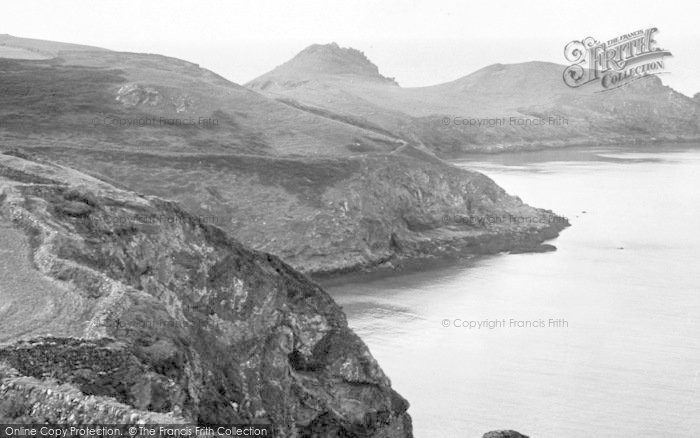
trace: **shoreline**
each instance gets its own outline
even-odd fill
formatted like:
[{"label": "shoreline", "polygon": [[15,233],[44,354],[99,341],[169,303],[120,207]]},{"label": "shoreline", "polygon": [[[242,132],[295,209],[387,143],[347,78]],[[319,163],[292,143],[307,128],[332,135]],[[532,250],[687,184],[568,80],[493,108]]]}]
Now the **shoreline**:
[{"label": "shoreline", "polygon": [[[501,254],[537,253],[542,252],[557,251],[556,247],[548,242],[557,238],[561,231],[572,225],[567,221],[563,224],[554,224],[529,237],[528,245],[523,245],[519,248],[514,245],[504,245],[500,250],[470,251],[474,244],[462,244],[462,250],[440,251],[432,251],[428,249],[422,253],[418,250],[411,254],[396,254],[373,263],[358,264],[347,268],[316,271],[304,271],[305,275],[325,287],[330,287],[347,282],[357,282],[370,281],[374,279],[402,275],[410,272],[431,270],[453,264],[468,263],[480,258]],[[489,155],[494,157],[511,153],[522,154],[535,153],[547,150],[567,150],[578,148],[589,150],[592,144],[571,144],[571,145],[552,147],[543,147],[536,149],[502,150],[489,152],[481,151],[469,152],[451,158],[450,164],[457,165],[464,159],[474,155]],[[666,147],[679,147],[697,150],[700,137],[681,141],[671,141],[661,140],[655,141],[602,144],[596,143],[599,147],[627,146],[648,147],[656,151],[659,146]],[[534,236],[546,233],[546,237],[539,240]],[[451,244],[460,245],[460,238]]]},{"label": "shoreline", "polygon": [[626,147],[652,147],[662,145],[686,145],[700,142],[700,135],[696,135],[683,138],[643,138],[627,140],[617,138],[606,141],[601,141],[601,139],[593,139],[589,141],[578,142],[576,141],[570,143],[560,140],[554,140],[550,142],[519,143],[501,144],[494,143],[479,145],[474,145],[476,149],[463,151],[451,152],[443,152],[436,155],[441,159],[454,164],[454,161],[468,158],[473,155],[486,155],[495,156],[512,153],[524,153],[561,150],[576,148],[609,147],[619,146]]},{"label": "shoreline", "polygon": [[325,288],[340,284],[401,275],[410,272],[428,270],[475,260],[479,258],[503,254],[530,254],[557,251],[557,247],[547,242],[557,238],[563,230],[572,225],[567,220],[561,223],[555,223],[534,232],[522,233],[503,233],[478,236],[477,238],[460,238],[445,242],[422,242],[408,251],[396,253],[388,257],[369,263],[356,264],[345,268],[313,271],[309,272],[304,271],[305,275]]}]

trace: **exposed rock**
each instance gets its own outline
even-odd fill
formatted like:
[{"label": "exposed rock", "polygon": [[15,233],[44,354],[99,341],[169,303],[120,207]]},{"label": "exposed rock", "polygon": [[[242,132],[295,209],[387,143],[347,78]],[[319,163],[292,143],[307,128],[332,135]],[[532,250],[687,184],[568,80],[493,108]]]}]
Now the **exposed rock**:
[{"label": "exposed rock", "polygon": [[[123,86],[118,90],[116,100],[129,108],[144,106],[157,107],[167,99],[163,93],[154,87],[137,84],[128,84]],[[169,97],[169,109],[177,114],[185,112],[193,105],[192,99],[185,95],[176,93]]]},{"label": "exposed rock", "polygon": [[483,438],[530,438],[527,436],[519,433],[513,430],[500,430],[488,432],[483,435]]},{"label": "exposed rock", "polygon": [[181,113],[186,112],[192,105],[192,101],[187,97],[182,95],[171,97],[171,103],[176,113]]},{"label": "exposed rock", "polygon": [[[341,48],[336,42],[324,45],[314,44],[304,49],[292,59],[248,84],[252,89],[267,90],[279,88],[297,88],[318,77],[333,76],[342,76],[351,81],[356,79],[374,81],[394,86],[398,85],[394,79],[385,77],[380,74],[378,67],[369,60],[362,51],[352,48]],[[298,80],[294,78],[304,78]]]},{"label": "exposed rock", "polygon": [[118,91],[116,100],[128,107],[133,107],[141,105],[157,106],[161,103],[162,98],[159,92],[154,88],[145,86],[138,84],[128,84],[121,87]]},{"label": "exposed rock", "polygon": [[48,378],[72,384],[84,393],[99,396],[110,397],[119,402],[140,410],[156,412],[169,412],[184,405],[187,396],[180,386],[165,376],[152,371],[130,352],[126,344],[103,338],[93,341],[65,338],[40,338],[19,342],[12,346],[0,350],[0,362],[5,362],[16,370],[22,375],[42,379]]},{"label": "exposed rock", "polygon": [[[0,348],[0,363],[15,370],[0,377],[5,400],[0,415],[14,419],[63,419],[69,414],[93,424],[125,415],[128,410],[171,415],[191,422],[216,423],[268,422],[275,425],[280,436],[411,437],[408,403],[390,387],[390,382],[362,342],[348,327],[343,312],[322,289],[272,255],[249,250],[222,231],[181,210],[173,203],[121,190],[69,169],[32,162],[5,154],[0,157],[0,168],[12,169],[0,175],[0,216],[26,231],[33,245],[32,260],[39,272],[55,280],[57,286],[71,291],[75,300],[85,304],[80,314],[57,314],[53,325],[59,328],[63,317],[66,327],[82,321],[84,329],[80,338],[61,333]],[[44,403],[32,395],[36,385],[68,385],[79,404]],[[104,397],[120,411],[105,417],[89,397]],[[28,183],[28,175],[42,176],[42,183]],[[44,406],[37,417],[27,404]],[[34,314],[27,312],[25,325],[32,326]]]},{"label": "exposed rock", "polygon": [[559,231],[568,226],[568,221],[549,211],[531,207],[509,194],[484,175],[458,168],[412,148],[406,147],[392,155],[376,155],[346,159],[294,157],[287,158],[228,156],[164,157],[150,154],[126,154],[86,151],[78,156],[71,150],[63,157],[55,147],[48,152],[62,161],[122,183],[129,187],[174,199],[190,212],[208,218],[250,247],[273,253],[304,273],[324,276],[353,271],[383,269],[417,260],[499,253],[553,250],[553,246],[542,246],[543,241],[556,237]]},{"label": "exposed rock", "polygon": [[88,395],[69,384],[60,384],[53,380],[28,377],[0,362],[0,423],[9,424],[38,423],[63,424],[184,424],[186,420],[174,413],[157,413],[139,410],[129,405],[117,402],[112,398]]}]

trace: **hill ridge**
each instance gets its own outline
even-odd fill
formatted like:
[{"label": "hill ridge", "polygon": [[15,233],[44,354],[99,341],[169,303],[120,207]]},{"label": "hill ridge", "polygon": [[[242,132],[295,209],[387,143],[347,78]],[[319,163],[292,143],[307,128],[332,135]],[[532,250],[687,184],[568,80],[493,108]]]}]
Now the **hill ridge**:
[{"label": "hill ridge", "polygon": [[399,86],[394,78],[385,77],[379,73],[379,68],[360,50],[350,47],[342,47],[335,42],[327,44],[313,44],[306,47],[286,62],[267,73],[247,83],[250,88],[264,90],[273,87],[292,88],[301,85],[307,81],[318,78],[341,77],[350,77],[350,80],[374,81],[385,84]]}]

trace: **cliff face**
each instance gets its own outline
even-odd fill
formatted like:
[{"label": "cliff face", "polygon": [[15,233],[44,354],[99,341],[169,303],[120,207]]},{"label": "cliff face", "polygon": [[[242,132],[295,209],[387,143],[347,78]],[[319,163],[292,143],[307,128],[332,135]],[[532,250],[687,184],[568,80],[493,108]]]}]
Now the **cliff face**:
[{"label": "cliff face", "polygon": [[390,268],[409,260],[438,256],[488,254],[504,251],[542,250],[542,241],[555,237],[568,223],[551,212],[531,207],[507,193],[486,176],[452,166],[413,148],[408,147],[389,155],[373,155],[354,158],[284,158],[216,156],[166,157],[148,154],[124,154],[86,151],[77,156],[71,149],[63,152],[56,148],[41,150],[42,154],[136,189],[175,200],[186,209],[215,223],[248,246],[278,255],[297,269],[310,274],[326,274],[365,269]]},{"label": "cliff face", "polygon": [[[66,409],[82,422],[98,422],[104,418],[161,418],[180,421],[233,423],[260,422],[277,425],[279,436],[303,436],[408,437],[412,434],[407,402],[391,388],[390,383],[361,340],[348,328],[343,312],[324,291],[274,256],[248,249],[219,229],[201,221],[172,203],[124,191],[67,168],[5,155],[0,156],[0,211],[3,221],[24,230],[32,249],[30,256],[38,274],[47,277],[55,289],[53,297],[34,297],[31,290],[23,294],[3,283],[0,292],[6,305],[0,312],[22,314],[23,319],[0,317],[0,331],[6,337],[26,340],[0,348],[0,393],[5,397],[0,407],[0,418],[38,420],[64,418]],[[53,311],[50,334],[35,328],[40,318]],[[68,409],[52,396],[58,390],[77,400]],[[41,299],[73,302],[75,312],[58,312],[61,303]],[[2,257],[26,257],[26,254],[2,253]],[[109,414],[98,407],[110,405]]]},{"label": "cliff face", "polygon": [[529,438],[529,437],[512,430],[499,430],[497,431],[493,431],[485,433],[482,438]]}]

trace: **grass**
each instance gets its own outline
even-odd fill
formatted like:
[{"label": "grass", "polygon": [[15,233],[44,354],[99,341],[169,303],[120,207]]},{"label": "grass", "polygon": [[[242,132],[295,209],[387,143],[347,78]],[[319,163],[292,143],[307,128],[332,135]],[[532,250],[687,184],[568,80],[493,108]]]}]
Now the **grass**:
[{"label": "grass", "polygon": [[[50,60],[22,60],[0,59],[0,139],[9,144],[23,147],[61,145],[83,149],[147,151],[169,153],[227,153],[264,155],[298,153],[306,155],[351,155],[369,150],[390,151],[396,146],[396,138],[380,128],[361,121],[332,117],[287,105],[265,97],[230,82],[194,64],[164,56],[111,52],[71,52]],[[136,90],[148,89],[155,90],[157,98],[147,102],[137,99],[120,102],[117,98],[122,85],[137,85]],[[186,120],[215,119],[217,124],[168,125],[159,122],[161,118]],[[130,125],[127,121],[153,119],[157,122],[143,126]],[[361,150],[347,148],[358,144],[363,145]],[[117,120],[117,126],[110,125],[110,120]],[[118,120],[128,124],[119,127]]]},{"label": "grass", "polygon": [[[129,80],[125,70],[63,64],[59,59],[36,61],[0,59],[0,69],[3,73],[0,88],[0,128],[19,137],[42,137],[48,139],[62,140],[75,146],[104,145],[114,148],[123,148],[128,146],[166,149],[174,145],[194,151],[220,147],[224,149],[234,147],[239,151],[252,152],[264,151],[268,146],[262,136],[249,129],[242,127],[235,117],[220,109],[196,115],[178,115],[160,113],[152,108],[129,108],[119,103],[115,98],[118,89]],[[170,119],[174,118],[199,120],[199,117],[217,119],[218,125],[214,128],[201,125],[165,125],[159,122],[154,126],[111,126],[109,121],[115,120]],[[10,92],[22,89],[22,93]]]},{"label": "grass", "polygon": [[[238,178],[254,178],[258,185],[282,188],[291,195],[317,206],[321,204],[321,196],[328,188],[341,182],[360,170],[360,161],[356,159],[336,158],[281,157],[246,155],[173,155],[167,156],[155,154],[108,151],[84,151],[79,158],[73,157],[74,151],[69,149],[51,148],[34,148],[35,152],[53,158],[58,158],[66,164],[75,164],[87,171],[105,169],[96,175],[109,175],[111,169],[118,172],[110,177],[116,181],[133,181],[130,185],[134,188],[149,191],[149,184],[145,182],[134,187],[133,178],[143,178],[137,175],[157,174],[162,187],[169,185],[174,193],[188,190],[186,181],[195,185],[190,188],[195,190],[202,177],[214,183],[219,175],[228,175]],[[200,178],[183,178],[183,175],[196,173]],[[213,197],[223,200],[223,196],[218,192]],[[208,186],[204,189],[211,194],[212,187]]]}]

